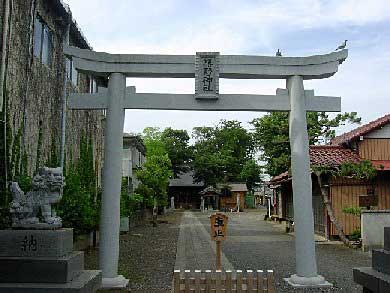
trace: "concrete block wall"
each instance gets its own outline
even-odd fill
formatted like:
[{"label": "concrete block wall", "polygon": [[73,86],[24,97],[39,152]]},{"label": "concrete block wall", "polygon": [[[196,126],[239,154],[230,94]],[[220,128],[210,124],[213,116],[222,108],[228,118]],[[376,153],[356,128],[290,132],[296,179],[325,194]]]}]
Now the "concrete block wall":
[{"label": "concrete block wall", "polygon": [[361,227],[362,247],[364,251],[367,251],[378,248],[383,248],[384,244],[384,235],[383,233],[384,227],[390,227],[390,210],[368,210],[362,212],[361,219]]}]

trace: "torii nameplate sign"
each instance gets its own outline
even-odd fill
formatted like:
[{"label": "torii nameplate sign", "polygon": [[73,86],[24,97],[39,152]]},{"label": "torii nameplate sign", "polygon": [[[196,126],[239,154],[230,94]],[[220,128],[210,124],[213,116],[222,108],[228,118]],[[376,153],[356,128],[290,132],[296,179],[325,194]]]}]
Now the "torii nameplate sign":
[{"label": "torii nameplate sign", "polygon": [[[306,111],[341,112],[341,97],[314,96],[314,90],[304,90],[303,80],[328,78],[336,73],[339,65],[349,56],[346,49],[328,54],[305,57],[277,57],[265,56],[221,55],[216,52],[201,52],[194,55],[152,55],[130,54],[108,54],[70,47],[64,47],[65,54],[72,59],[77,70],[91,75],[109,78],[108,89],[99,89],[97,94],[87,94],[77,93],[69,96],[68,107],[75,110],[107,109],[105,137],[105,150],[102,205],[100,227],[100,266],[103,276],[103,287],[125,286],[127,281],[117,274],[119,251],[119,217],[124,109],[192,110],[205,111],[289,111],[289,125],[293,184],[294,204],[294,216],[296,236],[296,273],[286,280],[293,286],[317,287],[330,285],[317,272],[314,239],[314,223],[312,209],[312,196],[309,157],[309,146],[306,117]],[[135,87],[126,87],[126,77],[171,78],[195,78],[195,94],[145,93],[136,93]],[[275,95],[228,94],[219,94],[219,78],[244,79],[286,79],[286,89],[276,89]]]}]

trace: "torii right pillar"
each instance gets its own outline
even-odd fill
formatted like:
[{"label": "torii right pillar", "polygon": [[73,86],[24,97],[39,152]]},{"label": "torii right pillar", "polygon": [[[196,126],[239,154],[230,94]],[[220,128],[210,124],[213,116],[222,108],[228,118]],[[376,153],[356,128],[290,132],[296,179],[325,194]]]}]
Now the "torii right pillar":
[{"label": "torii right pillar", "polygon": [[318,276],[315,251],[314,224],[312,205],[312,185],[310,168],[309,145],[306,116],[306,109],[305,96],[302,76],[292,76],[287,79],[287,88],[289,92],[290,103],[289,124],[289,133],[291,153],[292,184],[293,190],[294,219],[295,227],[296,274],[284,279],[294,287],[329,287],[333,285],[328,282],[319,274]]}]

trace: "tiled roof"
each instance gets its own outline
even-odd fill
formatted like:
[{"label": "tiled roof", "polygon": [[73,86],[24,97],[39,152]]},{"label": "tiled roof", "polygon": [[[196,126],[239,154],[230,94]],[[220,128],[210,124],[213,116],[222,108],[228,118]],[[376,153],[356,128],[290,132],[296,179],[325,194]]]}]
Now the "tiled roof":
[{"label": "tiled roof", "polygon": [[291,178],[288,171],[284,172],[278,175],[273,177],[269,182],[269,186],[270,185],[282,182],[286,180],[291,179]]},{"label": "tiled roof", "polygon": [[358,154],[349,149],[338,146],[330,146],[310,146],[309,150],[310,158],[310,162],[312,166],[320,166],[335,167],[347,162],[351,162],[356,163],[360,162],[361,160]]},{"label": "tiled roof", "polygon": [[[311,145],[309,149],[310,159],[311,166],[317,166],[336,167],[344,163],[349,162],[357,163],[361,161],[360,157],[355,153],[351,150],[340,146],[328,146],[330,145],[322,146],[317,146]],[[273,177],[269,184],[274,184],[282,182],[291,179],[289,174],[287,171],[277,176]]]},{"label": "tiled roof", "polygon": [[228,183],[228,187],[229,186],[231,191],[244,191],[244,192],[248,191],[246,184],[247,183]]},{"label": "tiled roof", "polygon": [[331,144],[332,145],[341,145],[355,139],[381,127],[389,123],[390,123],[390,114],[388,114],[384,116],[369,123],[359,127],[349,132],[343,134],[332,139]]},{"label": "tiled roof", "polygon": [[169,186],[172,187],[203,187],[205,183],[201,182],[195,182],[194,179],[194,173],[193,171],[189,171],[178,175],[178,178],[171,179],[169,183]]}]

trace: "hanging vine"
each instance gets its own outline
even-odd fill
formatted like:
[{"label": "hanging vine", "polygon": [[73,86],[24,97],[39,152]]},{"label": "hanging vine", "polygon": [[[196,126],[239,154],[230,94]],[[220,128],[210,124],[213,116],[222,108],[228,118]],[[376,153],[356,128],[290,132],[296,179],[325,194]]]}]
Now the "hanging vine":
[{"label": "hanging vine", "polygon": [[351,242],[345,234],[343,230],[342,226],[335,215],[332,204],[329,197],[329,181],[331,177],[338,177],[336,176],[344,177],[352,179],[367,180],[372,180],[376,177],[377,171],[369,160],[364,160],[358,163],[343,163],[338,167],[316,166],[312,168],[317,178],[318,183],[321,191],[321,195],[328,214],[330,220],[333,224],[339,237],[346,246],[351,247],[353,246]]}]

